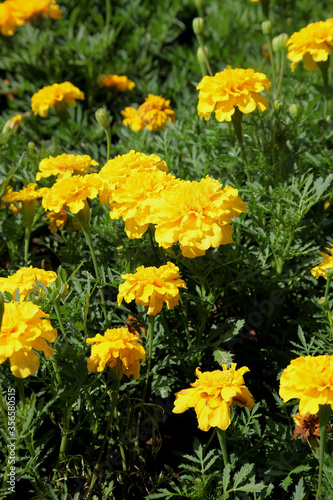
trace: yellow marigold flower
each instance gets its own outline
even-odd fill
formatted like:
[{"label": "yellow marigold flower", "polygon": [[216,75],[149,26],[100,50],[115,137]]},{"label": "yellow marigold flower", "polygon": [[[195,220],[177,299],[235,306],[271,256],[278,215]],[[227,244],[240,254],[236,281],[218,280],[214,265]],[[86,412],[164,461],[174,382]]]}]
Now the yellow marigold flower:
[{"label": "yellow marigold flower", "polygon": [[322,62],[327,61],[330,54],[333,50],[333,19],[329,19],[327,20],[309,24],[308,26],[293,34],[288,41],[288,59],[292,61],[291,68],[293,72],[298,64],[303,58],[304,69],[313,71],[318,69],[318,62]]},{"label": "yellow marigold flower", "polygon": [[87,343],[92,344],[91,355],[87,360],[87,367],[89,372],[102,372],[107,364],[111,368],[115,367],[119,360],[121,363],[123,373],[127,376],[131,377],[135,380],[139,378],[140,374],[140,361],[145,362],[145,351],[143,347],[140,343],[140,335],[132,333],[126,328],[121,328],[107,329],[103,336],[99,334],[92,338],[87,339]]},{"label": "yellow marigold flower", "polygon": [[116,158],[109,160],[99,172],[100,177],[105,181],[105,188],[100,194],[100,200],[102,204],[112,201],[112,197],[115,190],[121,186],[125,182],[127,178],[131,176],[137,171],[147,172],[155,170],[162,170],[167,172],[168,168],[165,162],[160,160],[162,159],[155,154],[149,155],[131,150],[129,153],[117,156]]},{"label": "yellow marigold flower", "polygon": [[42,160],[39,165],[40,172],[35,176],[37,181],[44,177],[48,177],[54,175],[58,177],[58,179],[70,177],[72,175],[78,175],[97,171],[92,166],[97,166],[98,163],[87,155],[83,155],[63,154],[56,157],[51,156]]},{"label": "yellow marigold flower", "polygon": [[199,94],[198,113],[200,118],[204,118],[208,120],[214,111],[216,118],[219,122],[226,121],[230,121],[236,106],[243,113],[247,114],[253,112],[256,108],[261,112],[265,111],[268,107],[268,98],[261,95],[261,91],[269,94],[268,88],[272,85],[263,73],[258,73],[251,69],[232,69],[228,68],[223,71],[218,73],[214,77],[205,76],[201,81],[197,87]]},{"label": "yellow marigold flower", "polygon": [[126,75],[121,75],[107,74],[100,78],[100,84],[101,86],[110,87],[114,87],[118,90],[124,92],[128,90],[132,90],[135,86],[135,83],[129,79]]},{"label": "yellow marigold flower", "polygon": [[53,271],[48,271],[30,266],[22,268],[12,275],[6,278],[0,278],[0,292],[4,293],[6,291],[10,292],[13,296],[17,289],[19,289],[20,299],[30,295],[31,292],[36,291],[36,280],[42,283],[46,286],[48,286],[57,279],[57,274]]},{"label": "yellow marigold flower", "polygon": [[170,100],[167,100],[161,96],[156,96],[152,94],[149,94],[144,103],[138,107],[138,112],[139,116],[143,119],[144,125],[148,130],[154,131],[158,131],[163,129],[167,127],[167,121],[174,122],[175,120],[175,112],[171,109],[170,104]]},{"label": "yellow marigold flower", "polygon": [[1,207],[2,209],[6,208],[7,204],[9,204],[9,206],[8,208],[15,214],[17,214],[19,211],[19,202],[15,202],[11,203],[12,202],[6,202],[6,197],[4,201],[4,198],[6,194],[14,193],[13,192],[13,188],[10,186],[8,186],[6,190],[6,192],[1,199]]},{"label": "yellow marigold flower", "polygon": [[237,363],[231,363],[231,367],[228,370],[227,365],[222,365],[222,370],[215,370],[211,372],[201,372],[200,368],[196,368],[196,374],[198,378],[192,385],[192,387],[181,391],[176,394],[175,406],[173,410],[174,413],[183,413],[189,408],[194,408],[197,416],[199,430],[207,431],[212,427],[217,427],[222,430],[226,430],[229,426],[231,422],[230,415],[230,406],[235,405],[246,407],[250,410],[254,407],[255,403],[254,398],[246,386],[244,380],[243,375],[250,370],[247,366],[236,370]]},{"label": "yellow marigold flower", "polygon": [[21,120],[22,120],[22,116],[21,114],[17,114],[8,120],[7,121],[4,126],[2,130],[2,133],[5,133],[10,131],[15,132],[17,132],[20,126]]},{"label": "yellow marigold flower", "polygon": [[10,2],[6,1],[0,4],[0,30],[2,35],[7,36],[13,36],[15,32],[17,27],[25,25],[24,13],[14,1]]},{"label": "yellow marigold flower", "polygon": [[172,309],[178,304],[180,296],[179,293],[179,288],[186,288],[186,283],[180,277],[179,272],[179,268],[169,261],[167,264],[158,268],[154,267],[148,267],[140,266],[134,274],[126,274],[120,276],[127,281],[119,286],[119,293],[117,298],[119,306],[124,298],[127,303],[133,300],[138,304],[148,307],[148,315],[154,316],[160,312],[165,301],[169,310]]},{"label": "yellow marigold flower", "polygon": [[29,0],[28,2],[25,0],[8,0],[12,3],[15,3],[23,11],[25,20],[31,21],[35,17],[40,16],[49,17],[53,19],[58,19],[62,17],[62,12],[55,0]]},{"label": "yellow marigold flower", "polygon": [[50,107],[54,107],[57,112],[67,106],[76,107],[76,99],[84,99],[84,94],[79,89],[69,82],[65,82],[60,84],[56,83],[50,86],[44,87],[32,96],[31,101],[32,109],[35,115],[39,115],[42,117],[46,117]]},{"label": "yellow marigold flower", "polygon": [[311,269],[311,273],[317,280],[320,276],[326,279],[327,279],[325,271],[327,269],[333,269],[333,245],[331,245],[331,248],[325,248],[330,251],[330,255],[324,253],[320,253],[320,255],[325,259],[319,264]]},{"label": "yellow marigold flower", "polygon": [[[65,210],[67,210],[67,205],[64,205],[62,209],[58,212],[57,213],[52,211],[48,213],[45,217],[49,221],[49,225],[48,227],[52,234],[56,234],[59,228],[64,228],[66,225],[69,219],[69,217]],[[77,220],[74,218],[72,222],[73,224],[73,228],[75,231],[80,229],[81,228]]]},{"label": "yellow marigold flower", "polygon": [[330,405],[333,410],[333,356],[319,355],[321,356],[313,356],[299,357],[292,360],[288,366],[283,372],[280,379],[280,386],[279,393],[284,402],[294,398],[300,399],[299,406],[299,411],[303,416],[307,413],[314,414],[318,413],[319,409],[319,405]]},{"label": "yellow marigold flower", "polygon": [[0,333],[0,365],[9,358],[12,372],[17,378],[25,378],[38,370],[40,363],[39,358],[34,351],[43,351],[46,358],[53,357],[54,349],[49,346],[46,342],[54,342],[57,337],[57,332],[52,326],[48,319],[50,316],[42,311],[37,305],[31,302],[12,302],[4,304],[4,313]]},{"label": "yellow marigold flower", "polygon": [[85,201],[88,197],[92,199],[97,196],[99,191],[103,186],[103,181],[98,174],[89,174],[82,176],[74,176],[67,178],[58,179],[52,187],[48,189],[42,200],[42,204],[45,209],[58,213],[63,210],[64,205],[67,205],[72,213],[76,214],[85,207]]},{"label": "yellow marigold flower", "polygon": [[42,188],[35,191],[37,184],[33,183],[29,183],[28,186],[24,187],[19,191],[15,191],[9,190],[6,192],[2,198],[2,202],[7,203],[14,202],[18,202],[20,201],[28,203],[33,201],[44,196],[48,190],[48,188]]},{"label": "yellow marigold flower", "polygon": [[111,210],[110,215],[111,219],[116,219],[123,218],[125,225],[125,231],[129,238],[141,238],[148,228],[149,224],[152,222],[151,211],[151,207],[154,202],[158,203],[161,196],[166,190],[179,185],[180,181],[173,176],[161,170],[144,171],[140,170],[135,172],[125,180],[125,181],[119,188],[114,191],[113,197],[113,201],[110,205]]},{"label": "yellow marigold flower", "polygon": [[204,255],[206,250],[211,247],[215,248],[232,242],[232,228],[230,224],[231,218],[239,216],[242,212],[246,214],[246,205],[238,196],[238,191],[227,185],[223,190],[220,182],[207,176],[199,182],[195,181],[182,181],[176,189],[168,191],[167,196],[162,197],[152,208],[153,222],[157,224],[155,238],[159,245],[167,249],[174,243],[179,241],[181,250],[184,256],[191,258]]},{"label": "yellow marigold flower", "polygon": [[136,131],[143,130],[144,126],[144,122],[142,118],[138,113],[138,110],[133,107],[127,107],[120,113],[124,116],[123,125],[128,126],[132,129],[130,130]]}]

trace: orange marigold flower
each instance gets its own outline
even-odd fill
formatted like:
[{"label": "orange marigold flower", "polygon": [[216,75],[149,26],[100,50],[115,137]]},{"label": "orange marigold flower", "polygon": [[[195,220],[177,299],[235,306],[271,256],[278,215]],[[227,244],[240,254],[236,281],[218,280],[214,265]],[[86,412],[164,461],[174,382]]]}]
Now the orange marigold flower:
[{"label": "orange marigold flower", "polygon": [[124,92],[128,90],[132,90],[135,86],[135,83],[129,79],[128,78],[127,76],[123,75],[107,74],[100,78],[100,84],[101,86],[110,87],[114,87],[118,90]]},{"label": "orange marigold flower", "polygon": [[333,19],[329,19],[327,20],[309,24],[308,26],[293,34],[288,41],[288,59],[292,61],[291,68],[293,72],[298,64],[303,58],[304,69],[313,71],[318,69],[318,63],[327,61],[330,54],[333,50]]},{"label": "orange marigold flower", "polygon": [[303,416],[307,413],[314,414],[318,413],[319,409],[319,405],[330,405],[333,410],[333,356],[320,355],[322,356],[313,356],[299,357],[292,360],[288,366],[283,372],[280,379],[280,386],[279,393],[284,402],[294,398],[300,399],[299,406],[299,411]]},{"label": "orange marigold flower", "polygon": [[226,430],[229,426],[231,422],[230,415],[230,406],[235,405],[246,407],[250,410],[255,406],[254,398],[246,386],[244,380],[243,375],[250,370],[247,366],[236,370],[237,363],[231,363],[229,370],[226,364],[222,365],[222,370],[215,370],[211,372],[201,372],[200,368],[196,368],[196,374],[198,378],[192,385],[192,387],[181,391],[176,394],[175,406],[172,411],[175,413],[183,413],[189,408],[194,408],[197,416],[199,430],[207,431],[212,427],[217,427],[222,430]]},{"label": "orange marigold flower", "polygon": [[56,157],[51,156],[42,160],[39,165],[40,172],[35,176],[37,181],[44,177],[48,177],[54,175],[58,177],[58,179],[71,177],[69,176],[84,174],[97,171],[91,165],[97,166],[98,163],[87,155],[83,155],[63,154]]},{"label": "orange marigold flower", "polygon": [[88,197],[92,199],[96,197],[103,186],[103,181],[98,174],[88,174],[83,176],[74,176],[57,180],[55,184],[50,188],[47,191],[42,200],[42,204],[45,209],[58,213],[63,210],[64,205],[67,205],[72,213],[76,214],[85,207],[85,201]]},{"label": "orange marigold flower", "polygon": [[25,24],[24,14],[17,3],[13,1],[9,2],[10,1],[6,1],[0,4],[0,26],[1,34],[5,36],[13,36],[15,32],[17,27],[22,26]]},{"label": "orange marigold flower", "polygon": [[179,268],[169,261],[167,264],[158,268],[154,267],[148,267],[140,266],[134,274],[127,274],[120,276],[127,281],[119,286],[119,293],[117,298],[119,306],[124,298],[127,303],[133,300],[138,304],[148,307],[148,315],[154,316],[160,312],[165,301],[169,310],[172,309],[178,304],[180,296],[179,293],[179,288],[186,288],[186,283],[180,277],[179,272]]},{"label": "orange marigold flower", "polygon": [[139,378],[140,374],[140,361],[145,362],[145,351],[143,347],[140,343],[140,335],[132,333],[126,328],[121,328],[107,329],[103,336],[99,334],[92,338],[87,338],[87,343],[92,344],[91,355],[87,360],[87,367],[89,372],[99,372],[103,371],[106,365],[113,369],[120,361],[123,373],[127,376],[131,377],[135,380]]},{"label": "orange marigold flower", "polygon": [[320,253],[320,254],[324,259],[323,261],[313,268],[311,269],[311,273],[317,280],[320,276],[326,279],[327,279],[326,273],[326,269],[332,269],[333,271],[333,245],[331,245],[331,248],[326,248],[330,253],[330,255],[324,253]]},{"label": "orange marigold flower", "polygon": [[22,268],[12,275],[6,278],[0,278],[0,292],[4,293],[6,291],[10,292],[13,295],[18,288],[19,290],[20,299],[29,296],[31,292],[37,292],[36,284],[36,280],[42,283],[47,287],[48,286],[57,279],[57,274],[53,271],[48,271],[30,266]]},{"label": "orange marigold flower", "polygon": [[4,304],[4,311],[0,333],[0,364],[9,359],[12,373],[19,378],[25,378],[38,370],[40,364],[39,357],[34,351],[43,351],[46,358],[52,357],[54,353],[54,349],[49,346],[47,342],[54,342],[57,337],[57,332],[52,326],[48,319],[50,316],[42,311],[39,306],[31,302],[12,302]]},{"label": "orange marigold flower", "polygon": [[152,221],[151,212],[152,204],[159,201],[160,197],[166,190],[179,185],[180,181],[173,176],[161,170],[156,170],[146,171],[140,170],[135,172],[124,181],[124,183],[115,190],[113,196],[113,201],[110,205],[111,210],[110,215],[111,219],[117,219],[122,218],[125,223],[125,231],[129,238],[141,238],[148,228],[149,225]]},{"label": "orange marigold flower", "polygon": [[127,107],[120,113],[124,116],[123,125],[128,126],[132,129],[130,130],[136,131],[143,130],[144,126],[144,122],[142,118],[138,113],[138,110],[133,107]]},{"label": "orange marigold flower", "polygon": [[77,99],[84,99],[84,94],[79,89],[69,82],[66,82],[58,84],[56,83],[50,86],[44,87],[32,96],[31,101],[32,109],[35,115],[39,115],[42,117],[46,117],[50,107],[54,107],[57,112],[59,112],[67,106],[76,107],[77,103],[76,102]]},{"label": "orange marigold flower", "polygon": [[227,185],[223,190],[220,182],[207,176],[199,182],[195,181],[182,181],[176,189],[170,189],[152,208],[152,220],[156,225],[155,238],[159,245],[167,249],[174,243],[179,241],[181,250],[184,256],[191,258],[204,255],[207,249],[211,247],[215,248],[232,242],[232,228],[230,224],[231,218],[237,217],[242,213],[246,213],[246,204],[238,196],[238,191]]},{"label": "orange marigold flower", "polygon": [[173,122],[175,121],[175,113],[170,106],[170,100],[167,100],[160,96],[156,96],[152,94],[149,94],[144,103],[136,110],[132,107],[128,107],[123,111],[121,112],[125,118],[123,121],[124,125],[130,126],[131,130],[142,130],[145,126],[148,130],[155,131],[159,131],[166,128],[168,121]]},{"label": "orange marigold flower", "polygon": [[232,69],[228,68],[223,71],[218,73],[214,77],[205,76],[196,88],[200,91],[199,96],[198,111],[199,117],[208,120],[214,111],[216,118],[219,122],[226,121],[231,121],[236,106],[244,114],[253,112],[256,108],[261,112],[265,111],[268,107],[268,98],[261,95],[261,91],[269,94],[268,88],[272,85],[263,73],[258,73],[251,69]]}]

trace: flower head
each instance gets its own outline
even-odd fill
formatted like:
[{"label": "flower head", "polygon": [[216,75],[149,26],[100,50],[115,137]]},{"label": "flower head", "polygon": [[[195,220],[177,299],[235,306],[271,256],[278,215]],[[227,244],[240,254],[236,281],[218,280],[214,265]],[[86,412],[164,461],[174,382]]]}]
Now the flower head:
[{"label": "flower head", "polygon": [[160,312],[165,301],[169,310],[172,309],[178,304],[180,296],[179,293],[179,288],[186,288],[186,284],[180,277],[179,272],[179,268],[172,263],[168,263],[158,268],[154,267],[148,267],[140,266],[134,274],[126,274],[120,276],[127,281],[119,286],[118,302],[119,306],[124,298],[127,303],[133,300],[138,304],[148,307],[148,315],[154,316]]},{"label": "flower head", "polygon": [[107,364],[112,369],[120,360],[123,372],[126,376],[131,377],[135,380],[140,376],[140,361],[145,362],[145,351],[143,347],[140,343],[140,335],[132,333],[126,328],[121,328],[107,329],[103,336],[99,334],[92,338],[87,339],[87,343],[92,344],[91,355],[87,360],[88,372],[102,372]]},{"label": "flower head", "polygon": [[53,356],[54,350],[46,342],[54,342],[57,337],[57,332],[52,326],[48,319],[50,316],[46,314],[35,304],[31,302],[12,302],[4,304],[4,313],[1,326],[0,335],[0,365],[9,358],[12,372],[17,378],[25,378],[38,370],[40,364],[39,357],[34,351],[43,351],[45,356],[49,358]]},{"label": "flower head", "polygon": [[268,88],[272,85],[263,73],[258,73],[251,69],[232,69],[228,68],[223,71],[218,73],[214,77],[205,76],[198,85],[199,95],[198,111],[199,117],[208,120],[214,111],[216,118],[219,122],[226,121],[231,121],[236,106],[243,113],[250,113],[257,108],[261,112],[265,111],[268,107],[268,98],[261,95],[261,92],[269,93]]},{"label": "flower head", "polygon": [[129,79],[126,75],[121,75],[107,74],[100,78],[100,85],[102,86],[109,87],[113,87],[117,90],[124,92],[128,90],[132,90],[135,86],[135,83]]},{"label": "flower head", "polygon": [[121,112],[125,118],[123,121],[124,125],[130,126],[131,130],[142,130],[145,126],[148,130],[155,131],[159,131],[167,127],[167,121],[175,122],[175,113],[170,106],[170,100],[166,100],[161,96],[156,96],[152,94],[149,94],[144,103],[137,109],[130,107],[125,108],[125,110]]},{"label": "flower head", "polygon": [[324,253],[320,253],[320,255],[325,258],[324,259],[320,264],[311,269],[311,273],[317,280],[320,276],[326,279],[327,279],[326,273],[326,269],[333,269],[333,244],[331,247],[326,249],[330,251],[330,255]]},{"label": "flower head", "polygon": [[292,61],[291,68],[293,72],[298,64],[303,58],[304,69],[313,71],[318,69],[318,63],[321,62],[327,61],[330,54],[333,50],[333,19],[329,19],[327,20],[309,24],[308,26],[293,34],[288,41],[288,59]]},{"label": "flower head", "polygon": [[46,286],[48,286],[57,279],[57,274],[53,271],[48,271],[30,266],[22,268],[12,275],[6,278],[0,278],[0,292],[9,291],[13,296],[15,292],[18,288],[21,299],[30,295],[31,292],[36,291],[36,280],[42,283]]},{"label": "flower head", "polygon": [[7,203],[13,203],[21,201],[23,202],[31,202],[35,200],[44,196],[48,190],[48,188],[43,188],[36,190],[37,184],[33,183],[29,183],[28,186],[24,187],[19,191],[15,191],[9,190],[6,192],[2,198],[2,202]]},{"label": "flower head", "polygon": [[299,406],[299,411],[303,416],[307,413],[316,414],[319,410],[319,405],[330,405],[333,410],[333,356],[320,355],[322,356],[313,356],[299,357],[292,360],[281,376],[279,393],[284,402],[294,398],[300,399]]},{"label": "flower head", "polygon": [[231,363],[231,367],[228,370],[227,365],[222,365],[222,370],[215,370],[211,372],[201,372],[200,368],[196,368],[196,374],[198,378],[192,385],[192,387],[181,391],[176,394],[175,406],[173,410],[174,413],[182,413],[189,408],[194,408],[197,416],[199,430],[207,431],[212,427],[217,427],[225,431],[229,426],[231,422],[230,415],[230,406],[235,405],[246,407],[250,410],[254,407],[255,403],[253,396],[245,385],[243,375],[250,370],[246,366],[236,370],[236,363]]},{"label": "flower head", "polygon": [[138,113],[138,111],[136,108],[129,106],[131,107],[126,107],[121,113],[124,117],[123,123],[125,126],[129,126],[133,131],[139,131],[144,129],[144,122],[142,118]]},{"label": "flower head", "polygon": [[26,23],[24,13],[18,4],[14,1],[6,1],[0,4],[0,30],[2,35],[7,36],[13,36],[15,32],[17,27],[22,26]]},{"label": "flower head", "polygon": [[79,89],[69,82],[66,82],[58,84],[56,83],[50,86],[44,87],[32,96],[31,101],[32,109],[35,115],[39,115],[42,117],[46,117],[50,107],[54,107],[57,112],[67,106],[76,107],[76,99],[84,99],[84,94]]},{"label": "flower head", "polygon": [[238,196],[238,191],[229,186],[222,189],[222,185],[216,180],[207,176],[199,182],[195,181],[184,181],[178,184],[177,189],[171,189],[167,192],[167,196],[163,197],[152,208],[152,219],[156,226],[155,238],[159,245],[167,249],[174,243],[179,241],[181,250],[184,256],[191,258],[204,255],[206,250],[211,247],[216,248],[223,244],[232,243],[232,228],[230,224],[231,218],[239,216],[242,212],[246,214],[246,205]]},{"label": "flower head", "polygon": [[44,177],[48,177],[54,175],[58,177],[58,179],[70,177],[72,175],[77,175],[84,174],[96,171],[92,166],[97,166],[98,163],[87,155],[83,155],[63,154],[56,157],[51,156],[42,160],[39,165],[39,171],[36,176],[37,181]]}]

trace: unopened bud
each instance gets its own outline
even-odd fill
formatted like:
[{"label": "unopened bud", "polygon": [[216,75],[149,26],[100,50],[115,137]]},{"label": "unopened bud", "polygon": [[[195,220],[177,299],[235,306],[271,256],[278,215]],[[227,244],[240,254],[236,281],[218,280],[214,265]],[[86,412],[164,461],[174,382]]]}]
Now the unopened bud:
[{"label": "unopened bud", "polygon": [[299,112],[299,106],[295,104],[291,104],[288,109],[289,113],[290,114],[292,118],[296,118]]},{"label": "unopened bud", "polygon": [[332,279],[333,277],[333,268],[326,268],[325,271],[325,275],[327,279]]},{"label": "unopened bud", "polygon": [[282,50],[285,50],[289,38],[287,34],[285,33],[283,33],[277,36],[272,39],[272,47],[274,52],[276,53]]},{"label": "unopened bud", "polygon": [[324,297],[321,297],[318,301],[318,305],[319,305],[324,308],[328,308],[329,306],[328,300]]},{"label": "unopened bud", "polygon": [[31,141],[28,143],[28,146],[30,153],[34,153],[33,152],[35,148],[35,143]]},{"label": "unopened bud", "polygon": [[264,35],[268,35],[272,33],[272,25],[271,21],[267,20],[266,20],[261,23],[262,32]]},{"label": "unopened bud", "polygon": [[275,100],[274,103],[274,109],[277,111],[281,111],[283,107],[284,103],[280,100]]},{"label": "unopened bud", "polygon": [[201,35],[201,37],[204,33],[205,24],[204,19],[200,17],[197,17],[193,19],[193,23],[192,24],[195,35]]},{"label": "unopened bud", "polygon": [[22,119],[22,115],[20,114],[18,114],[8,120],[5,124],[2,130],[2,133],[6,133],[11,131],[15,134],[18,130]]},{"label": "unopened bud", "polygon": [[97,121],[105,130],[109,130],[110,128],[110,114],[105,109],[101,108],[100,108],[96,110],[95,116]]},{"label": "unopened bud", "polygon": [[199,46],[197,50],[197,57],[199,64],[205,66],[205,54],[207,58],[208,56],[208,50],[206,46],[204,48],[204,52],[203,49]]}]

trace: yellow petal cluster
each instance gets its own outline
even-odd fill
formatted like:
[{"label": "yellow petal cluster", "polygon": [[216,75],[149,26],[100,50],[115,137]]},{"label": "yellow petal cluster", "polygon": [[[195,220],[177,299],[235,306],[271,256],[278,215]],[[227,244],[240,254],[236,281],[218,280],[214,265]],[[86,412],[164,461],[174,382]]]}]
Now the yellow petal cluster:
[{"label": "yellow petal cluster", "polygon": [[167,100],[161,96],[156,96],[152,94],[149,94],[144,103],[136,109],[132,107],[125,108],[121,113],[124,117],[123,123],[135,131],[141,130],[145,128],[152,131],[159,131],[167,127],[167,121],[174,122],[175,120],[175,113],[170,106],[170,100]]},{"label": "yellow petal cluster", "polygon": [[135,87],[135,83],[128,78],[127,76],[123,75],[107,74],[100,78],[100,85],[102,86],[109,87],[113,87],[117,90],[124,92],[130,90],[131,90]]},{"label": "yellow petal cluster", "polygon": [[186,283],[180,277],[179,268],[169,261],[167,264],[159,267],[160,268],[140,266],[134,274],[126,274],[120,276],[127,281],[119,286],[119,293],[117,298],[119,306],[124,298],[127,303],[133,300],[138,304],[148,307],[147,314],[155,316],[161,311],[164,301],[167,305],[168,309],[172,309],[178,304],[180,296],[179,293],[179,288],[186,288]]},{"label": "yellow petal cluster", "polygon": [[304,68],[307,70],[313,71],[318,69],[318,62],[322,62],[327,61],[330,54],[333,50],[333,19],[329,19],[327,20],[309,24],[308,26],[293,34],[288,41],[288,59],[292,61],[291,68],[293,72],[298,64],[303,59]]},{"label": "yellow petal cluster", "polygon": [[15,32],[17,27],[22,26],[25,24],[24,14],[15,1],[6,1],[0,4],[0,26],[1,34],[5,36],[13,36]]},{"label": "yellow petal cluster", "polygon": [[50,316],[46,314],[35,304],[31,302],[13,302],[4,304],[4,311],[0,333],[0,365],[9,359],[12,373],[19,378],[25,378],[38,370],[40,364],[39,357],[34,351],[43,351],[46,358],[52,357],[54,353],[54,349],[49,346],[47,342],[54,342],[57,337],[57,332],[52,326],[48,319]]},{"label": "yellow petal cluster", "polygon": [[55,157],[49,156],[49,158],[42,159],[39,165],[39,171],[36,176],[37,181],[44,177],[48,177],[54,175],[58,177],[58,179],[70,177],[72,175],[77,175],[89,173],[96,170],[91,166],[97,166],[98,163],[87,155],[80,155],[66,154],[66,153]]},{"label": "yellow petal cluster", "polygon": [[[48,227],[52,234],[56,234],[59,228],[63,228],[67,224],[69,217],[67,213],[66,214],[67,205],[64,205],[62,209],[58,212],[57,213],[52,211],[48,213],[45,217],[49,222],[49,226]],[[77,220],[73,219],[72,223],[72,228],[75,230],[80,230],[80,226]]]},{"label": "yellow petal cluster", "polygon": [[31,202],[35,200],[44,196],[48,190],[48,188],[35,189],[37,184],[33,183],[29,183],[26,187],[23,187],[20,191],[16,191],[8,190],[2,198],[2,202],[7,203],[13,203],[21,201],[24,202]]},{"label": "yellow petal cluster", "polygon": [[172,189],[152,207],[152,220],[156,224],[155,239],[162,248],[169,248],[174,242],[179,242],[181,251],[185,257],[193,258],[205,254],[206,250],[211,247],[215,248],[232,242],[232,233],[231,218],[237,217],[242,213],[246,213],[246,205],[238,196],[238,191],[228,185],[223,189],[219,181],[207,176],[199,181],[181,181],[176,189]]},{"label": "yellow petal cluster", "polygon": [[111,210],[110,215],[111,219],[117,219],[122,218],[125,222],[125,231],[129,238],[141,238],[148,228],[149,224],[152,223],[151,210],[152,204],[158,203],[164,192],[173,187],[176,188],[181,182],[173,176],[161,170],[156,170],[148,171],[138,170],[126,179],[123,184],[114,191],[113,197],[113,201],[110,205]]},{"label": "yellow petal cluster", "polygon": [[32,96],[31,101],[32,109],[35,115],[38,115],[42,117],[46,117],[50,107],[54,107],[57,111],[66,106],[76,107],[76,99],[84,99],[84,94],[70,82],[65,82],[58,84],[56,83],[50,86],[44,87]]},{"label": "yellow petal cluster", "polygon": [[173,410],[174,413],[183,413],[189,408],[194,408],[197,416],[199,430],[207,431],[212,427],[217,427],[222,430],[226,430],[229,426],[231,422],[230,415],[230,406],[235,405],[246,407],[250,410],[254,407],[255,403],[254,398],[246,386],[244,380],[243,376],[250,368],[244,367],[237,370],[236,363],[231,363],[229,370],[226,365],[222,365],[222,370],[215,370],[211,372],[201,372],[200,368],[196,369],[197,380],[192,384],[192,388],[184,389],[176,394],[175,406]]},{"label": "yellow petal cluster", "polygon": [[100,372],[104,370],[105,366],[109,366],[111,368],[115,367],[119,360],[121,363],[123,372],[126,376],[131,377],[135,380],[139,378],[140,374],[140,362],[145,362],[145,351],[143,347],[140,343],[140,337],[138,334],[129,332],[128,328],[121,328],[107,329],[103,336],[99,334],[92,338],[87,339],[87,343],[92,344],[91,355],[87,360],[87,367],[89,372]]},{"label": "yellow petal cluster", "polygon": [[333,269],[333,246],[332,244],[331,248],[326,248],[330,253],[330,255],[324,253],[320,253],[320,255],[325,259],[319,264],[311,269],[311,274],[317,279],[320,277],[325,277],[323,278],[327,279],[326,274],[326,269]]},{"label": "yellow petal cluster", "polygon": [[88,174],[83,176],[78,175],[67,178],[63,178],[56,181],[52,188],[49,188],[43,198],[42,204],[45,209],[58,213],[63,210],[64,205],[67,205],[70,211],[74,214],[76,214],[85,207],[85,201],[88,197],[92,199],[96,197],[103,186],[103,181],[98,174]]},{"label": "yellow petal cluster", "polygon": [[315,414],[319,412],[319,405],[330,405],[333,410],[333,356],[319,355],[321,356],[313,356],[299,357],[292,360],[288,366],[283,372],[280,379],[280,386],[279,393],[284,402],[297,397],[300,400],[299,405],[299,411],[301,415],[305,415],[306,413]]},{"label": "yellow petal cluster", "polygon": [[35,17],[42,15],[54,19],[58,19],[62,16],[62,12],[56,2],[56,0],[7,0],[0,4],[0,29],[3,36],[13,36],[17,27],[24,25],[27,21],[31,21]]},{"label": "yellow petal cluster", "polygon": [[37,291],[36,288],[36,280],[42,283],[46,286],[53,282],[57,279],[57,274],[53,271],[48,271],[30,266],[31,267],[24,267],[20,269],[15,273],[7,278],[0,278],[0,292],[4,293],[6,291],[10,292],[13,295],[18,288],[19,290],[20,299],[30,295],[33,290]]},{"label": "yellow petal cluster", "polygon": [[268,88],[272,85],[263,73],[258,73],[251,69],[232,69],[228,68],[223,71],[218,73],[214,77],[205,76],[201,81],[197,87],[199,91],[199,96],[198,111],[199,117],[208,120],[214,111],[216,118],[219,122],[226,121],[231,121],[236,106],[243,113],[247,114],[253,112],[256,108],[261,112],[265,111],[268,107],[268,98],[261,95],[261,91],[269,94]]},{"label": "yellow petal cluster", "polygon": [[127,178],[131,176],[136,172],[146,172],[157,170],[162,170],[167,172],[168,168],[165,162],[160,160],[162,159],[155,154],[149,155],[132,150],[128,153],[117,157],[108,161],[99,172],[100,177],[105,181],[105,188],[100,194],[100,200],[102,204],[113,201],[111,200],[116,189],[123,185]]}]

